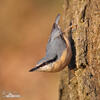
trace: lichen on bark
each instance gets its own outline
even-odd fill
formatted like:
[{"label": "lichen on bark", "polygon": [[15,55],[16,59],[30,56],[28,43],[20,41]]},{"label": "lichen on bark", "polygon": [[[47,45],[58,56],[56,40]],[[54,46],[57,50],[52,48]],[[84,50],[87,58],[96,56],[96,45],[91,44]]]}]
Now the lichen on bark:
[{"label": "lichen on bark", "polygon": [[[71,34],[71,41],[73,56],[68,68],[64,69],[61,75],[61,78],[59,92],[59,100],[100,100],[100,0],[65,0],[64,7],[64,15],[65,13],[64,20],[65,26],[68,26],[72,21],[72,24],[77,24],[77,29],[75,30],[71,30],[70,29],[69,34]],[[66,34],[68,34],[67,32]]]}]

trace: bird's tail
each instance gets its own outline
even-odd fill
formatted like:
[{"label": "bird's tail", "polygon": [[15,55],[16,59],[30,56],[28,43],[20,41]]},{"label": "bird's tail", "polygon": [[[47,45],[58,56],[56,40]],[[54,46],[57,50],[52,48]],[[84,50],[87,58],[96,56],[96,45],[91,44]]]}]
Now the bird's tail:
[{"label": "bird's tail", "polygon": [[55,20],[55,24],[58,24],[60,19],[60,14],[58,14]]}]

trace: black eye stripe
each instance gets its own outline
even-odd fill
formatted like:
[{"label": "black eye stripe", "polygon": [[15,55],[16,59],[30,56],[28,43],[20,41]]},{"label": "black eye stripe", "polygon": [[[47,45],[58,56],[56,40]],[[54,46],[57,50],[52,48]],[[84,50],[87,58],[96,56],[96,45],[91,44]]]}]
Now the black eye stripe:
[{"label": "black eye stripe", "polygon": [[53,62],[57,60],[58,56],[56,55],[53,59],[49,60],[48,61],[41,64],[42,65],[36,66],[36,67],[31,69],[30,71],[29,69],[29,72],[34,71],[41,67]]},{"label": "black eye stripe", "polygon": [[53,62],[56,61],[57,57],[57,54],[53,59],[49,60],[48,61],[43,63],[40,65],[39,66],[41,67]]}]

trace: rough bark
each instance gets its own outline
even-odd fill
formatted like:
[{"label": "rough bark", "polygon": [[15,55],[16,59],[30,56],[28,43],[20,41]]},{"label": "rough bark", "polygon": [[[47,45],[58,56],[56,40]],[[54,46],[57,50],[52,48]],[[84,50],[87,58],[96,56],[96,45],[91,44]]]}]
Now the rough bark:
[{"label": "rough bark", "polygon": [[100,100],[100,0],[65,0],[64,6],[64,10],[65,16],[64,15],[65,21],[64,19],[65,26],[67,26],[71,24],[76,24],[78,25],[77,29],[71,29],[69,32],[70,35],[71,33],[71,39],[73,55],[72,59],[69,65],[69,68],[67,68],[62,72],[61,77],[59,92],[59,100]]}]

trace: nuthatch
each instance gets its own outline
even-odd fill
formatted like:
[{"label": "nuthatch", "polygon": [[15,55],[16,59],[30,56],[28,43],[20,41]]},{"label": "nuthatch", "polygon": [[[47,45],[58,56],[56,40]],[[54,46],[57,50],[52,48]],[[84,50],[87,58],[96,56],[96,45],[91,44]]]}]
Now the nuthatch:
[{"label": "nuthatch", "polygon": [[57,16],[52,28],[51,35],[48,41],[47,47],[46,50],[46,56],[39,61],[36,66],[36,67],[31,69],[30,72],[37,70],[37,71],[48,72],[56,72],[60,71],[69,64],[70,61],[72,56],[72,52],[70,43],[68,39],[65,35],[63,31],[62,33],[60,26],[59,27],[58,23],[60,19],[60,14],[57,15],[59,16]]}]

